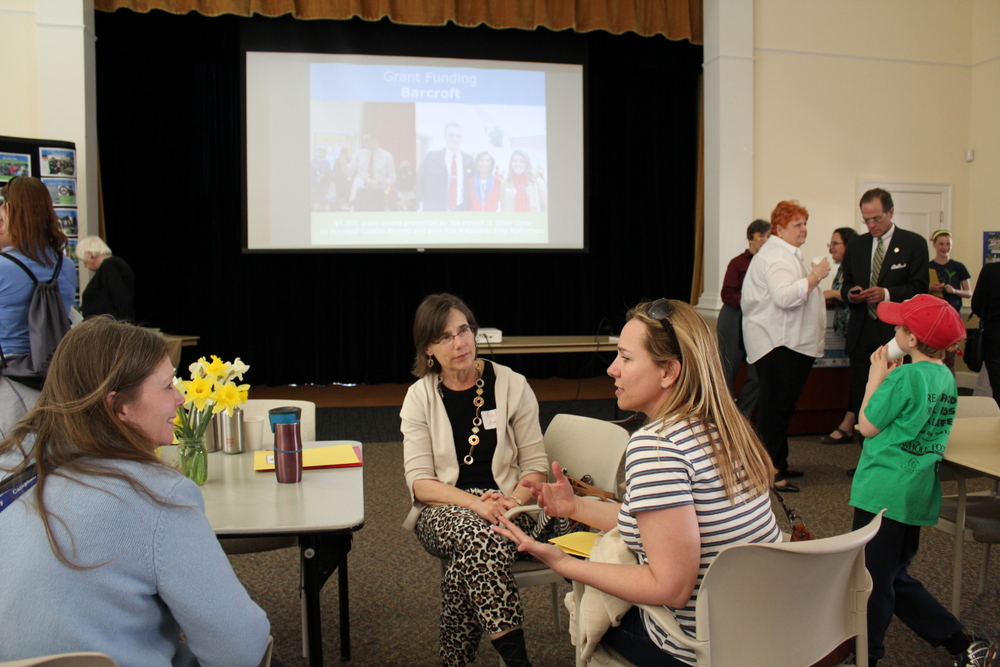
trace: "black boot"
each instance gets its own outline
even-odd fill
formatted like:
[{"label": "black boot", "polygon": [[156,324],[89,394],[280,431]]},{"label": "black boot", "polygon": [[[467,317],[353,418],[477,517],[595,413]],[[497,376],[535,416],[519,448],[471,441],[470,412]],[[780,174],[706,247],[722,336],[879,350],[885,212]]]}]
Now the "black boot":
[{"label": "black boot", "polygon": [[490,641],[494,648],[500,655],[507,667],[532,667],[527,655],[523,629],[518,628]]}]

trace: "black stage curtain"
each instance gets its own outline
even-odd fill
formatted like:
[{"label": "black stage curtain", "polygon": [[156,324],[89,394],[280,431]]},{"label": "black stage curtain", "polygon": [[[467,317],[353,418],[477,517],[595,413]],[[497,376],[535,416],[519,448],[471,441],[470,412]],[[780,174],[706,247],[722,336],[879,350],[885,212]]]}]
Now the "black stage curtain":
[{"label": "black stage curtain", "polygon": [[[413,357],[411,316],[424,295],[445,290],[463,296],[483,326],[496,326],[509,335],[606,334],[620,329],[626,309],[644,297],[689,298],[694,255],[697,140],[697,89],[703,48],[662,38],[565,31],[406,26],[383,21],[299,21],[289,18],[117,13],[96,14],[99,147],[108,244],[135,269],[137,318],[172,333],[201,335],[200,347],[185,352],[184,364],[200,355],[239,356],[253,368],[246,380],[255,385],[407,382]],[[585,55],[589,247],[586,253],[346,253],[242,254],[241,34],[286,39],[284,50],[313,50],[321,44],[337,44],[333,51],[563,61],[567,52]],[[602,374],[612,357],[570,354],[505,356],[498,359],[530,377],[575,377]]]}]

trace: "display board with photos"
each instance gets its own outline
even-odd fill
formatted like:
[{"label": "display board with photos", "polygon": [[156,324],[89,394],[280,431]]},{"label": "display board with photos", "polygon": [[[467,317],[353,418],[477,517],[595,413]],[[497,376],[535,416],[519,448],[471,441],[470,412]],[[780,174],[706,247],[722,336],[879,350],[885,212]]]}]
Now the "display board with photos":
[{"label": "display board with photos", "polygon": [[983,232],[983,264],[995,263],[1000,262],[1000,231]]},{"label": "display board with photos", "polygon": [[[77,195],[77,156],[74,142],[0,136],[0,188],[18,176],[30,176],[38,178],[45,184],[52,199],[56,215],[63,231],[68,238],[66,255],[72,261],[79,278],[79,262],[76,252],[79,234]],[[80,306],[80,295],[78,290],[75,305]]]}]

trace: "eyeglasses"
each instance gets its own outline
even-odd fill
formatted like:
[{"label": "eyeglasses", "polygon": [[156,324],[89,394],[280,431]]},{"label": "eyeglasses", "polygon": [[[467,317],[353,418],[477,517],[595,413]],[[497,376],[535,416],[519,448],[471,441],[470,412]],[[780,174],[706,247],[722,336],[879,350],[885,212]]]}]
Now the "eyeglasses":
[{"label": "eyeglasses", "polygon": [[832,242],[827,244],[828,249],[840,245],[846,245],[842,242]]},{"label": "eyeglasses", "polygon": [[886,216],[888,212],[884,212],[883,214],[877,217],[869,218],[862,218],[864,224],[870,224],[877,223],[883,220],[885,216]]},{"label": "eyeglasses", "polygon": [[466,337],[472,335],[473,331],[470,325],[466,324],[460,326],[457,333],[453,335],[451,334],[444,334],[432,342],[438,345],[445,346],[453,345],[456,339],[460,337]]},{"label": "eyeglasses", "polygon": [[677,341],[675,330],[670,318],[673,314],[674,309],[672,304],[669,299],[664,298],[653,302],[647,309],[647,314],[650,318],[658,320],[669,336]]}]

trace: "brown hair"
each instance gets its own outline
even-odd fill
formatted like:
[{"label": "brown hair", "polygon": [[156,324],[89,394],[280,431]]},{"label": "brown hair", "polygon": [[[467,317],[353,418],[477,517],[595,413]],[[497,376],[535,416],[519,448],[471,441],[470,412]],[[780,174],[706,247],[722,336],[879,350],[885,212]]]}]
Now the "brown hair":
[{"label": "brown hair", "polygon": [[876,199],[880,201],[884,213],[886,213],[894,207],[894,203],[891,194],[887,191],[881,188],[875,188],[865,192],[862,196],[859,202],[859,207]]},{"label": "brown hair", "polygon": [[842,227],[834,230],[834,232],[840,236],[842,243],[846,246],[853,239],[858,236],[857,231],[852,228],[848,227]]},{"label": "brown hair", "polygon": [[799,205],[797,201],[781,201],[772,212],[771,217],[771,234],[777,234],[779,230],[784,228],[794,219],[800,217],[804,217],[807,221],[809,216],[807,209]]},{"label": "brown hair", "polygon": [[[443,333],[452,309],[457,309],[464,315],[474,334],[479,328],[472,310],[458,297],[447,293],[428,295],[419,306],[414,317],[413,334],[416,352],[414,365],[411,371],[414,376],[421,378],[431,372],[438,373],[442,370],[439,362],[425,353],[426,348],[440,337]],[[427,360],[432,360],[429,366]]]},{"label": "brown hair", "polygon": [[772,483],[774,471],[770,457],[750,424],[737,407],[726,382],[715,332],[689,304],[670,299],[673,311],[669,319],[674,333],[669,334],[659,321],[648,316],[649,302],[639,304],[629,311],[626,320],[637,319],[645,325],[644,346],[655,362],[661,364],[674,359],[680,360],[680,371],[669,396],[650,419],[663,422],[662,430],[683,419],[701,421],[709,440],[707,451],[713,457],[728,498],[733,502],[745,493],[754,496],[767,493]]},{"label": "brown hair", "polygon": [[756,234],[770,233],[771,224],[767,221],[762,219],[755,219],[747,228],[747,241],[753,241]]},{"label": "brown hair", "polygon": [[9,244],[29,258],[45,266],[52,267],[56,263],[48,251],[61,254],[67,245],[67,238],[62,231],[47,187],[38,178],[21,176],[12,179],[0,191],[8,207],[7,216],[7,236]]},{"label": "brown hair", "polygon": [[[142,384],[168,354],[165,339],[156,333],[104,316],[88,319],[70,330],[56,349],[38,402],[19,422],[9,437],[0,443],[0,455],[18,451],[25,460],[8,471],[20,471],[33,462],[37,468],[37,502],[51,547],[59,560],[71,567],[78,567],[67,559],[51,530],[52,513],[45,507],[45,493],[48,475],[68,477],[68,473],[113,477],[124,480],[156,502],[161,502],[141,482],[109,466],[107,460],[124,460],[157,465],[164,465],[153,452],[156,444],[138,429],[117,417],[120,407],[135,400]],[[24,443],[31,432],[35,435],[34,443]],[[110,392],[117,393],[108,401]]]},{"label": "brown hair", "polygon": [[[931,346],[917,338],[917,342],[916,349],[923,354],[932,359],[945,359],[947,352],[952,350],[957,349],[957,344],[951,346],[946,350],[931,347]],[[901,325],[907,334],[912,335],[916,338],[916,335],[909,328],[904,325]]]}]

